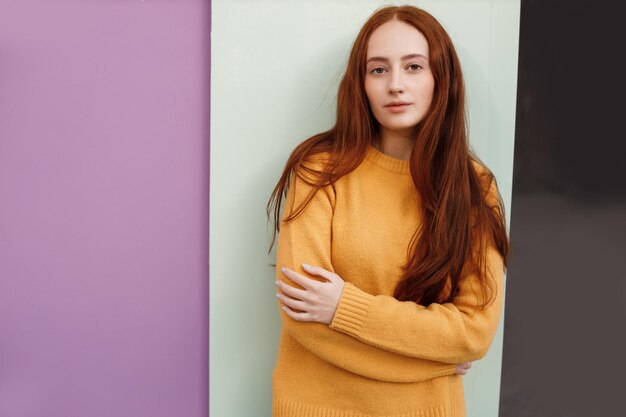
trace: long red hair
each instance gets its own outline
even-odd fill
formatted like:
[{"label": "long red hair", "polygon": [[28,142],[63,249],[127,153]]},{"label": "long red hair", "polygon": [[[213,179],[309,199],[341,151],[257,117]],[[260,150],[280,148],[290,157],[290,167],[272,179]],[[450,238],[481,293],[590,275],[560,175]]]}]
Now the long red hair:
[{"label": "long red hair", "polygon": [[[495,178],[469,147],[466,124],[464,84],[459,60],[451,40],[446,31],[435,18],[425,11],[411,6],[386,6],[374,12],[361,29],[353,45],[346,69],[338,90],[336,122],[333,128],[310,137],[297,146],[290,156],[283,172],[267,203],[267,215],[273,217],[274,227],[270,252],[280,228],[280,207],[282,199],[286,194],[291,175],[295,174],[314,187],[308,197],[283,220],[290,221],[304,211],[317,190],[332,183],[356,168],[364,159],[370,143],[380,143],[378,124],[371,110],[365,93],[364,84],[368,41],[374,30],[387,21],[395,19],[408,23],[421,32],[428,41],[430,55],[429,60],[435,83],[432,101],[428,112],[418,126],[414,145],[410,159],[410,171],[421,202],[423,221],[414,234],[408,249],[408,259],[403,268],[403,274],[394,291],[394,297],[402,301],[414,301],[424,305],[436,302],[444,303],[453,301],[463,271],[477,271],[488,300],[493,298],[494,283],[487,278],[486,245],[493,244],[503,258],[505,268],[509,251],[504,207],[501,196],[487,199],[487,194],[494,185]],[[314,170],[305,164],[313,156],[322,153],[332,156],[323,171]],[[447,295],[442,295],[448,279],[451,285]],[[474,163],[483,168],[477,170]]]}]

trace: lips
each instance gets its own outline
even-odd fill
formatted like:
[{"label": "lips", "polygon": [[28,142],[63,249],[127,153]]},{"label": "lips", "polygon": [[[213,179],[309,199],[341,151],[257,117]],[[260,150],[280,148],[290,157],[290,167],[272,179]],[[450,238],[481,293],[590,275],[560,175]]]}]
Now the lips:
[{"label": "lips", "polygon": [[402,102],[396,102],[389,103],[383,107],[390,113],[395,114],[399,114],[406,113],[411,105],[412,105],[412,103]]},{"label": "lips", "polygon": [[385,105],[384,107],[398,107],[398,108],[403,106],[410,105],[411,103],[400,101],[395,101],[397,102],[392,102]]}]

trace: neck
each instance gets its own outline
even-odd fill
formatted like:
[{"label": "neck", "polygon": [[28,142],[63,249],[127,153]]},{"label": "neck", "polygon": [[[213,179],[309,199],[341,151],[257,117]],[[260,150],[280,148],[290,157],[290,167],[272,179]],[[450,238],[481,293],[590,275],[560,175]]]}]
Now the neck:
[{"label": "neck", "polygon": [[407,129],[403,131],[395,131],[387,129],[381,126],[380,129],[380,151],[387,155],[397,159],[406,160],[410,159],[413,147],[415,142],[415,138],[413,129]]}]

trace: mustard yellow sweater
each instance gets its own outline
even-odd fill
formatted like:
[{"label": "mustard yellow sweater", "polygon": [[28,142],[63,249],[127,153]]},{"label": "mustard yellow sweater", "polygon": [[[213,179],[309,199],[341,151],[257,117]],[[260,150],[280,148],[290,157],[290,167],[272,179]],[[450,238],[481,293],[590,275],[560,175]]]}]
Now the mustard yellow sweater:
[{"label": "mustard yellow sweater", "polygon": [[[302,268],[303,263],[319,266],[336,273],[346,281],[332,324],[296,321],[281,310],[282,326],[279,349],[273,374],[273,417],[464,417],[465,411],[462,377],[454,374],[457,364],[482,358],[487,352],[495,334],[501,313],[504,288],[503,260],[492,244],[488,250],[486,260],[496,282],[497,298],[487,309],[480,309],[477,277],[473,274],[463,277],[454,303],[432,304],[426,308],[414,302],[401,302],[391,296],[401,275],[401,266],[406,260],[408,244],[420,221],[417,194],[410,175],[409,162],[390,157],[370,146],[367,156],[357,169],[341,178],[333,185],[320,190],[302,215],[287,223],[282,223],[278,239],[276,277],[294,286],[279,270],[283,265],[311,278]],[[311,188],[300,179],[292,180],[283,211],[283,215],[305,198]],[[497,188],[493,182],[488,198],[497,198]]]}]

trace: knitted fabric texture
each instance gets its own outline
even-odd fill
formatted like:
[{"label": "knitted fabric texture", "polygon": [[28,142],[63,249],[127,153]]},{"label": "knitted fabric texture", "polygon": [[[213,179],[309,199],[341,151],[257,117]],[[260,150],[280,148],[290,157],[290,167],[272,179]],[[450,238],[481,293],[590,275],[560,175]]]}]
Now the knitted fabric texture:
[{"label": "knitted fabric texture", "polygon": [[[487,246],[487,266],[495,285],[495,301],[483,310],[477,275],[469,273],[461,278],[458,291],[452,303],[434,303],[426,307],[413,302],[399,301],[392,296],[407,258],[408,245],[420,221],[419,201],[410,173],[409,162],[390,157],[370,146],[366,158],[357,168],[334,183],[319,190],[303,213],[290,222],[282,223],[278,239],[276,277],[293,286],[300,288],[281,273],[279,268],[286,266],[311,279],[321,279],[305,273],[303,263],[321,267],[338,274],[346,283],[331,325],[293,320],[279,308],[282,324],[278,353],[272,377],[273,393],[273,417],[465,417],[465,409],[462,376],[455,375],[456,364],[481,359],[488,351],[500,321],[504,292],[503,259],[492,244]],[[287,194],[283,216],[306,197],[312,187],[294,174]],[[497,189],[493,181],[487,199],[496,199]]]}]

